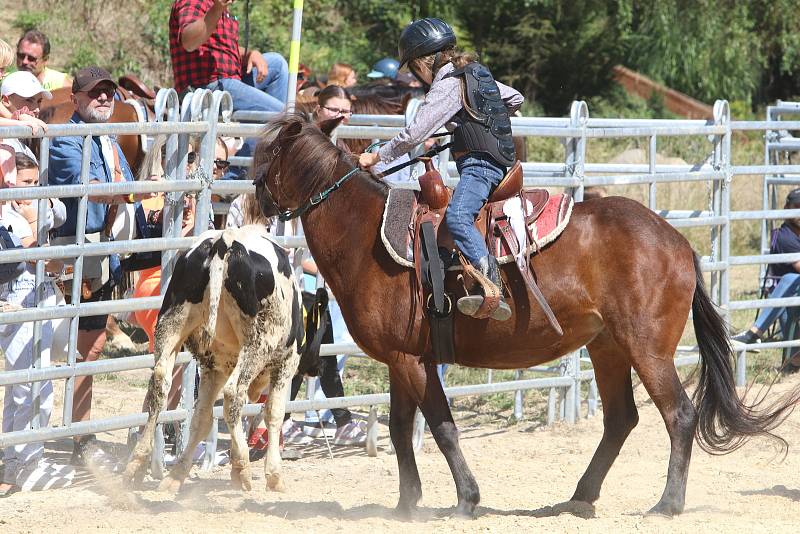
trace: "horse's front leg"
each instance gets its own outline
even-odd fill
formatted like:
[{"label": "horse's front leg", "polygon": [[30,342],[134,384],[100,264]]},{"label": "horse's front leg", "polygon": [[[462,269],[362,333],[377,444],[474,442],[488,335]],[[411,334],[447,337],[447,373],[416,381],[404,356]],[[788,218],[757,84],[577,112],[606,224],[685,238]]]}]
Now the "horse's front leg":
[{"label": "horse's front leg", "polygon": [[414,417],[417,407],[414,397],[408,390],[408,386],[404,380],[394,377],[390,369],[390,416],[389,423],[390,435],[396,454],[399,473],[399,499],[396,509],[398,515],[409,519],[422,495],[421,483],[413,449],[412,438]]},{"label": "horse's front leg", "polygon": [[[474,511],[480,499],[479,488],[462,454],[458,441],[458,431],[452,418],[451,412],[434,364],[421,364],[418,358],[410,356],[390,368],[392,404],[390,417],[395,415],[395,396],[398,392],[410,395],[411,400],[401,402],[419,406],[428,423],[436,443],[448,462],[456,487],[458,500],[455,515],[474,518]],[[414,412],[413,408],[405,406],[406,412],[402,413],[398,437],[402,436],[404,440],[396,440],[391,419],[392,440],[398,452],[398,461],[400,469],[401,492],[399,508],[408,502],[416,503],[421,495],[419,478],[411,447],[411,433]],[[407,444],[408,452],[402,456],[397,441],[401,441],[400,446]]]},{"label": "horse's front leg", "polygon": [[468,466],[460,448],[458,436],[459,432],[453,420],[451,412],[434,364],[428,363],[417,366],[425,381],[425,391],[420,404],[421,411],[425,417],[434,438],[440,450],[446,458],[456,485],[458,503],[454,514],[461,517],[473,518],[476,507],[480,500],[480,493],[477,483]]}]

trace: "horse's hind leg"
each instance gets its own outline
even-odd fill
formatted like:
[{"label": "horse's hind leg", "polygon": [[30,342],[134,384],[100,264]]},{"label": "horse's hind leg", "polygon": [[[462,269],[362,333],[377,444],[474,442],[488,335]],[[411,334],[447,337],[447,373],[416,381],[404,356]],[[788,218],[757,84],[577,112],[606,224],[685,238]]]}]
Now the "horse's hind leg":
[{"label": "horse's hind leg", "polygon": [[417,408],[417,403],[407,389],[407,385],[390,372],[390,414],[389,423],[390,435],[396,454],[399,473],[399,499],[396,510],[398,514],[406,518],[410,516],[422,495],[421,483],[413,449],[412,440],[414,416]]},{"label": "horse's hind leg", "polygon": [[686,486],[694,436],[698,418],[695,408],[683,389],[675,368],[671,355],[665,358],[656,357],[646,353],[632,363],[648,393],[661,414],[670,438],[671,447],[666,486],[660,500],[649,512],[669,516],[681,513],[684,508]]},{"label": "horse's hind leg", "polygon": [[593,363],[595,376],[602,402],[604,418],[604,429],[602,438],[594,455],[584,474],[579,481],[572,500],[593,503],[598,499],[602,484],[626,439],[639,420],[633,396],[631,377],[631,366],[624,352],[604,331],[587,347]]}]

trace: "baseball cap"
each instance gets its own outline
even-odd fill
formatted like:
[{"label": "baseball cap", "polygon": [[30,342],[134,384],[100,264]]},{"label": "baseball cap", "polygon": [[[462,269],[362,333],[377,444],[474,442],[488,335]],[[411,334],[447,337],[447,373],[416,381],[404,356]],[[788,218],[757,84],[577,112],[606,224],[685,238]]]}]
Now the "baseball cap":
[{"label": "baseball cap", "polygon": [[108,71],[99,67],[93,66],[83,68],[77,71],[73,80],[72,89],[73,93],[89,91],[102,82],[107,81],[113,84],[115,88],[118,86]]},{"label": "baseball cap", "polygon": [[1,96],[17,95],[24,98],[29,98],[41,93],[45,99],[52,99],[52,93],[44,89],[36,76],[27,71],[18,71],[7,75],[0,86],[0,92]]}]

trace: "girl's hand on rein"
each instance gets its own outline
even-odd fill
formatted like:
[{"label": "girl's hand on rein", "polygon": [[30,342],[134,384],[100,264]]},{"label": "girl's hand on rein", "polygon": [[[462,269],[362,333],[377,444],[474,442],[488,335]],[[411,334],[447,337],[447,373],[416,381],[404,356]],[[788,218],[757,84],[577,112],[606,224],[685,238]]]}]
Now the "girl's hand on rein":
[{"label": "girl's hand on rein", "polygon": [[359,166],[364,169],[368,169],[378,163],[380,160],[378,153],[363,153],[359,155]]}]

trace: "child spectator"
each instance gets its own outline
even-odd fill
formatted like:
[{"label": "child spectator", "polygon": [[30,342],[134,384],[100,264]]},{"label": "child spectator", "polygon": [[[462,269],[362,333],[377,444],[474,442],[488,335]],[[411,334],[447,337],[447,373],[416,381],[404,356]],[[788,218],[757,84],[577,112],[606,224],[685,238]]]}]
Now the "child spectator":
[{"label": "child spectator", "polygon": [[[45,123],[37,118],[33,113],[26,109],[21,109],[14,111],[10,110],[7,106],[7,102],[0,102],[0,126],[17,126],[24,125],[30,127],[34,135],[41,131],[46,131],[47,127]],[[6,70],[14,61],[15,53],[9,44],[0,39],[0,81],[6,77]]]},{"label": "child spectator", "polygon": [[[4,472],[0,490],[0,498],[18,492],[70,486],[75,471],[69,466],[43,460],[44,447],[42,441],[7,447],[4,451]],[[4,350],[6,371],[30,369],[33,365],[33,321],[24,323],[0,325],[0,346]],[[37,201],[21,200],[0,206],[0,224],[19,239],[25,247],[35,246],[38,227]],[[2,429],[4,433],[25,430],[33,426],[33,392],[31,383],[6,386],[4,401]],[[32,308],[37,306],[35,270],[32,264],[27,264],[24,272],[10,282],[0,285],[0,298],[15,307]],[[4,182],[2,187],[29,187],[38,183],[38,165],[25,153],[16,153],[15,178],[13,183]],[[39,427],[48,427],[53,404],[53,390],[52,381],[41,381],[40,393]],[[53,343],[54,321],[41,321],[41,368],[50,365],[50,349]],[[47,219],[42,226],[48,230],[65,222],[65,210],[61,202],[53,198],[47,211]],[[60,292],[50,277],[43,282],[43,294],[46,304],[55,304]],[[47,270],[60,270],[62,262],[52,261],[46,264]]]}]

